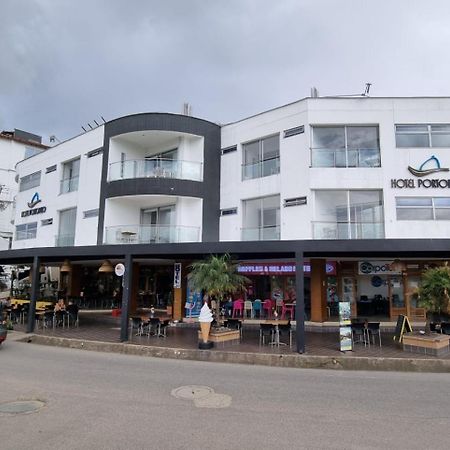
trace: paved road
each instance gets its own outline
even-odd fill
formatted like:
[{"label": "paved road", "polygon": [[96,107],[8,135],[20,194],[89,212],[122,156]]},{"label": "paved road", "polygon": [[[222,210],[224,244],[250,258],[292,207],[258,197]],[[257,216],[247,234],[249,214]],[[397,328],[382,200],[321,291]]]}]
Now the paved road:
[{"label": "paved road", "polygon": [[[292,449],[359,448],[406,449],[445,448],[450,424],[450,374],[417,374],[287,369],[157,359],[41,346],[9,340],[0,351],[0,402],[22,399],[44,399],[47,406],[33,414],[9,416],[0,414],[0,446],[1,450],[42,449],[109,449]],[[172,389],[186,385],[202,385],[212,387],[217,394],[232,397],[229,407],[217,409],[196,406],[193,401],[171,397]]]}]

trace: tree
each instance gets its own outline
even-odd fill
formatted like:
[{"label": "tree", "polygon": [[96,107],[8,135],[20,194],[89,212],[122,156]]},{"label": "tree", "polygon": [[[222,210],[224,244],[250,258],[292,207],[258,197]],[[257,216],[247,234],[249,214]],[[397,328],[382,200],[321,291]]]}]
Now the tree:
[{"label": "tree", "polygon": [[240,291],[246,291],[245,285],[249,282],[248,278],[237,273],[237,264],[232,262],[230,255],[225,254],[221,256],[215,255],[210,255],[206,260],[194,262],[190,267],[189,279],[194,289],[199,291],[203,291],[208,297],[216,300],[216,305],[215,316],[217,321],[219,321],[220,315],[220,303],[226,295],[233,294]]},{"label": "tree", "polygon": [[430,268],[423,272],[421,285],[418,292],[419,296],[419,305],[426,309],[427,315],[426,332],[429,333],[430,327],[431,314],[435,314],[448,313],[450,297],[450,267],[445,263],[446,265],[434,268]]}]

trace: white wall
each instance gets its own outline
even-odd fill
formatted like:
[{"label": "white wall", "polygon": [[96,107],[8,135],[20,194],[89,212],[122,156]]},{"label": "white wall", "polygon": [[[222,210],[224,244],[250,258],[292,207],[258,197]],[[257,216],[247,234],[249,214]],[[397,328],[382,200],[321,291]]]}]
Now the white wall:
[{"label": "white wall", "polygon": [[[83,211],[99,208],[102,154],[89,158],[84,155],[90,151],[103,146],[103,126],[53,147],[45,152],[21,162],[17,166],[18,177],[24,177],[41,169],[41,181],[40,186],[18,193],[15,218],[15,225],[33,222],[38,222],[37,239],[13,241],[13,248],[18,248],[54,246],[59,224],[59,211],[77,206],[77,214],[75,238],[75,245],[95,245],[97,241],[97,218],[83,219]],[[80,174],[78,191],[60,194],[60,181],[62,177],[62,166],[64,162],[69,161],[80,156]],[[46,206],[46,213],[22,218],[20,213],[29,209],[27,205],[36,191],[42,200],[36,207]],[[41,220],[53,218],[53,225],[41,226]],[[46,168],[57,164],[57,170],[46,174]]]}]

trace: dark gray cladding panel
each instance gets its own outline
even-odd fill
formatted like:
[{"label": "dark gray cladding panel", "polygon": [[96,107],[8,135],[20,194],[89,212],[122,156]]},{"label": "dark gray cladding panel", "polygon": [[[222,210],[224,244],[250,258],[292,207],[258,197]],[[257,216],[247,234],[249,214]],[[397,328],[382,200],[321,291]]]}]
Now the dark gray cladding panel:
[{"label": "dark gray cladding panel", "polygon": [[[195,197],[203,199],[203,220],[202,227],[203,231],[202,240],[206,242],[218,241],[219,237],[220,172],[221,140],[220,126],[211,122],[188,116],[164,113],[143,113],[124,117],[105,123],[104,152],[100,200],[100,206],[98,230],[98,243],[102,244],[103,238],[104,214],[106,198],[124,195],[162,194]],[[155,180],[140,179],[117,181],[109,183],[107,181],[109,154],[109,141],[111,137],[135,131],[149,131],[152,130],[181,132],[204,137],[204,169],[203,182],[180,180],[154,179]]]}]

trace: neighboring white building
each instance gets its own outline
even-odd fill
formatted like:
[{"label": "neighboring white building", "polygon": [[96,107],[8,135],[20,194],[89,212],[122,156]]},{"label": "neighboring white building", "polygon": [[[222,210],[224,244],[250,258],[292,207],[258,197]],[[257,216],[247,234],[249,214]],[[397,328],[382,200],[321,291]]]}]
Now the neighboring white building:
[{"label": "neighboring white building", "polygon": [[450,206],[450,98],[330,98],[305,99],[220,127],[213,123],[191,117],[169,114],[142,114],[120,118],[60,144],[17,165],[19,179],[13,248],[173,242],[202,242],[253,240],[431,238],[447,238],[449,234]]},{"label": "neighboring white building", "polygon": [[16,170],[16,164],[20,161],[31,157],[49,148],[42,144],[42,140],[40,136],[16,129],[13,131],[4,131],[0,132],[0,250],[8,249],[12,240],[14,233],[14,200],[17,193]]}]

